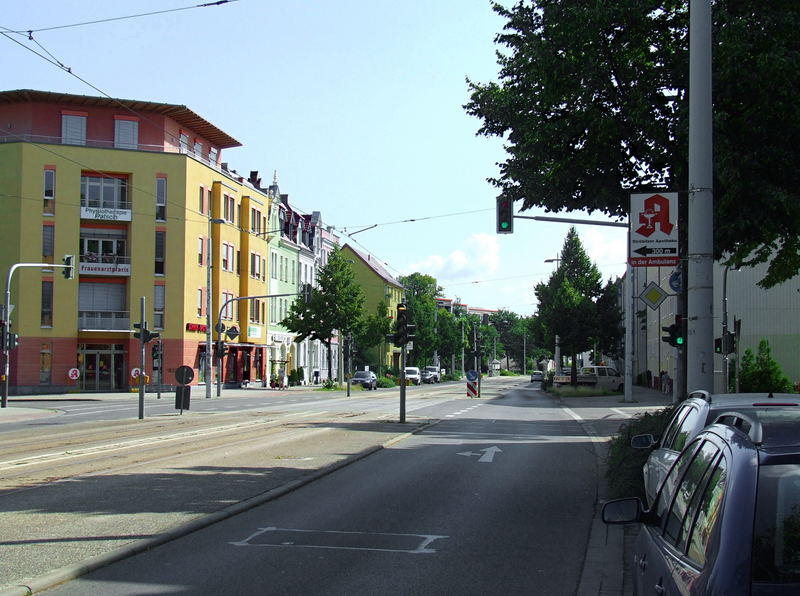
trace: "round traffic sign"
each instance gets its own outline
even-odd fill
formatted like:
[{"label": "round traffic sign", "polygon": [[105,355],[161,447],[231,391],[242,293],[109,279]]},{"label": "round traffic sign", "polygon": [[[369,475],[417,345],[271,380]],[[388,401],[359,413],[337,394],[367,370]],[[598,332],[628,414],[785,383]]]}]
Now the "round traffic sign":
[{"label": "round traffic sign", "polygon": [[134,379],[138,378],[141,372],[142,371],[138,368],[133,368],[131,371],[131,375]]},{"label": "round traffic sign", "polygon": [[70,380],[77,380],[80,376],[80,370],[76,368],[71,368],[68,373],[68,376]]},{"label": "round traffic sign", "polygon": [[175,374],[176,382],[180,385],[184,386],[190,384],[194,377],[194,370],[190,367],[186,365],[182,365],[176,369]]},{"label": "round traffic sign", "polygon": [[478,377],[478,373],[474,370],[471,370],[467,371],[466,376],[468,381],[473,382],[477,381]]}]

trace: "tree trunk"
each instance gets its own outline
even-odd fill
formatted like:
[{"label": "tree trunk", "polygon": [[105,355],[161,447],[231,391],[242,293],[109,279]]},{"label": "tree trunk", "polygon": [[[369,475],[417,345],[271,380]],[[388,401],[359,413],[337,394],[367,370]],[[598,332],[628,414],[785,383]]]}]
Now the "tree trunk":
[{"label": "tree trunk", "polygon": [[332,349],[331,342],[329,341],[324,343],[326,344],[328,355],[327,362],[328,360],[328,381],[331,382],[333,381],[332,370]]}]

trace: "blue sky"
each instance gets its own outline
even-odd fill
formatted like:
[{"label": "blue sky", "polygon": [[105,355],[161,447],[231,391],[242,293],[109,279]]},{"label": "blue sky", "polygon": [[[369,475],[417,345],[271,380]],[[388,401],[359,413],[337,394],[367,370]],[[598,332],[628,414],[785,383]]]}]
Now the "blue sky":
[{"label": "blue sky", "polygon": [[[337,227],[343,241],[375,256],[396,276],[418,271],[436,277],[446,297],[484,308],[506,308],[525,316],[536,312],[533,285],[548,278],[555,265],[543,261],[559,255],[569,224],[516,220],[514,235],[495,235],[495,189],[485,179],[498,174],[497,163],[506,159],[502,140],[474,136],[481,122],[466,115],[462,107],[469,99],[466,77],[481,84],[497,79],[494,38],[505,22],[492,11],[488,0],[361,0],[272,2],[264,0],[240,0],[223,5],[177,10],[197,5],[181,0],[136,0],[124,3],[90,0],[70,2],[39,0],[32,2],[5,2],[0,20],[1,31],[33,31],[34,42],[23,35],[0,36],[4,90],[25,88],[185,105],[241,142],[243,146],[223,151],[223,160],[245,177],[253,169],[268,183],[276,170],[279,184],[293,206],[304,212],[321,211],[324,221]],[[627,250],[625,229],[579,225],[578,231],[587,251],[606,279],[623,275]],[[53,27],[169,10],[162,14],[43,31]],[[72,70],[73,76],[28,50],[53,58]],[[346,235],[375,224],[379,226],[350,237]],[[575,213],[564,216],[583,219],[588,215]],[[524,215],[544,215],[543,211],[528,211]]]}]

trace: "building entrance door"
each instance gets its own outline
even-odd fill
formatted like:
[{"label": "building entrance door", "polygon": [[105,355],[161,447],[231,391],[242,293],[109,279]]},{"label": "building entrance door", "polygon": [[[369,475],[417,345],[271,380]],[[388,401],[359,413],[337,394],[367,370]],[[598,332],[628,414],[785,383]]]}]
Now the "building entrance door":
[{"label": "building entrance door", "polygon": [[96,345],[86,344],[79,346],[78,357],[78,367],[81,372],[81,391],[88,392],[111,392],[124,390],[124,354],[121,345]]}]

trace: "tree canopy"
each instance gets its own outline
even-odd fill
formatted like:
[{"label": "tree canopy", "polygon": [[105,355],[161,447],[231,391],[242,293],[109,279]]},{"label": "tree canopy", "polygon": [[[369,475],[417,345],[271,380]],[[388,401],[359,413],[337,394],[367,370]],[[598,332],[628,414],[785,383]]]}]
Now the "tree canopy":
[{"label": "tree canopy", "polygon": [[342,338],[350,332],[358,332],[364,313],[364,296],[351,265],[343,255],[337,244],[330,254],[328,261],[319,271],[318,287],[312,289],[311,299],[309,303],[305,303],[299,298],[292,303],[288,314],[281,324],[291,331],[297,333],[296,341],[301,342],[307,338],[321,341],[328,349],[328,378],[333,379],[331,347],[336,330]]},{"label": "tree canopy", "polygon": [[[483,121],[478,134],[504,137],[509,158],[500,165],[500,176],[490,180],[505,198],[521,202],[523,210],[541,206],[551,212],[586,210],[622,217],[629,213],[630,192],[661,189],[685,193],[688,188],[688,0],[620,0],[602,3],[579,0],[519,0],[510,10],[495,2],[492,8],[508,21],[496,39],[500,83],[479,84],[467,79],[472,98],[463,108]],[[795,0],[714,0],[713,5],[713,40],[715,257],[748,265],[770,261],[770,267],[759,285],[771,287],[800,273],[800,147],[797,142],[800,120],[800,4]]]}]

